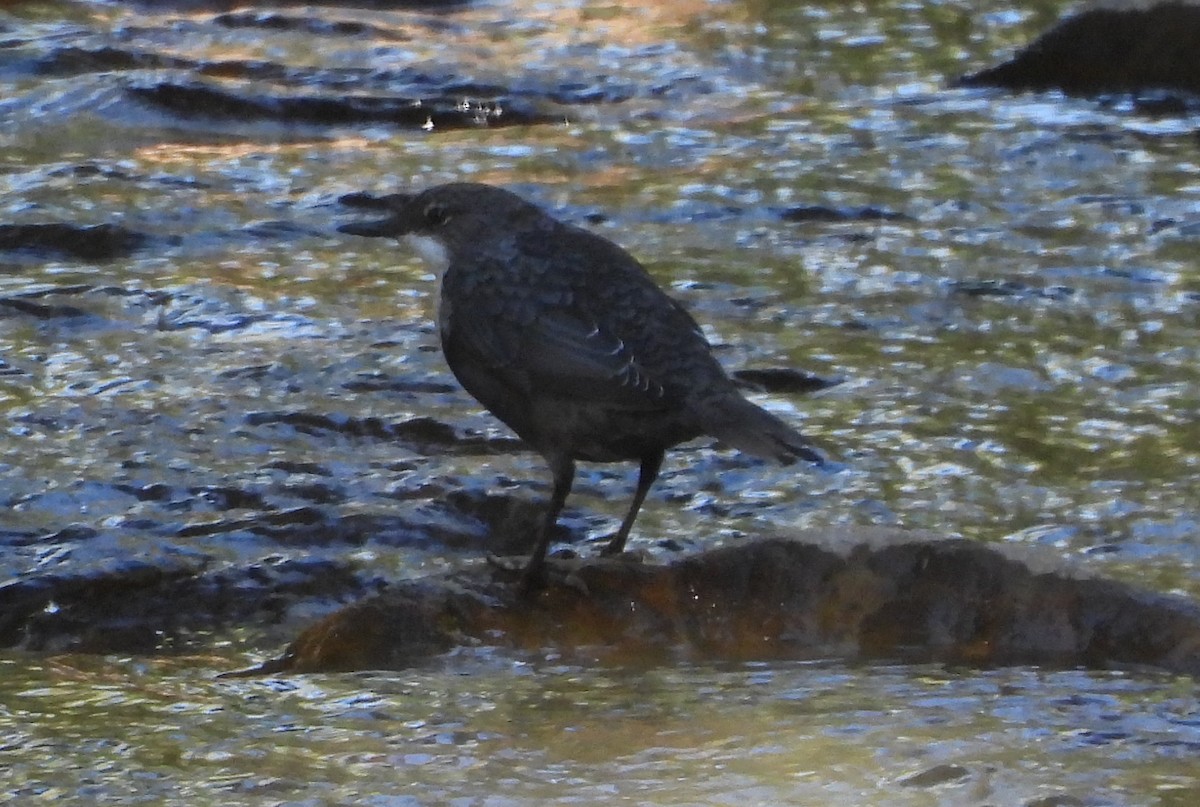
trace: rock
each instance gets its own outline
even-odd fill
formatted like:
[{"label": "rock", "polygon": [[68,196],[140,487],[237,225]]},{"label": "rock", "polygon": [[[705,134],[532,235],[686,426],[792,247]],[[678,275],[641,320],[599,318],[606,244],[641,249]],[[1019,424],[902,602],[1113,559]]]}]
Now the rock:
[{"label": "rock", "polygon": [[1194,602],[1144,592],[1117,582],[1076,577],[1063,571],[1042,572],[989,546],[892,530],[848,528],[737,544],[657,566],[612,558],[554,564],[561,578],[531,602],[520,601],[506,572],[482,563],[453,574],[397,584],[381,594],[342,609],[304,631],[280,657],[245,673],[304,672],[406,667],[456,647],[486,645],[522,652],[553,652],[564,656],[651,664],[682,658],[738,661],[830,657],[941,661],[970,664],[1149,665],[1184,673],[1200,673],[1200,610]]},{"label": "rock", "polygon": [[962,766],[954,764],[940,764],[898,780],[898,784],[905,787],[924,788],[930,788],[936,786],[960,781],[970,776],[970,771]]},{"label": "rock", "polygon": [[151,654],[195,646],[184,637],[241,624],[274,624],[300,602],[317,603],[379,591],[361,578],[350,564],[282,559],[275,562],[262,562],[249,569],[231,568],[208,570],[204,561],[117,561],[110,569],[82,574],[53,574],[10,580],[0,585],[0,647],[45,652],[126,653]]},{"label": "rock", "polygon": [[144,235],[113,224],[83,226],[60,222],[40,224],[0,224],[0,250],[24,252],[40,257],[65,256],[90,261],[107,261],[126,256],[146,243],[147,239]]},{"label": "rock", "polygon": [[804,222],[823,223],[846,222],[901,221],[910,219],[904,214],[872,206],[852,208],[837,208],[820,205],[801,205],[788,208],[779,213],[781,220],[794,223]]},{"label": "rock", "polygon": [[737,385],[741,388],[757,392],[795,394],[804,394],[819,391],[841,383],[841,379],[824,378],[812,373],[791,368],[763,368],[734,371],[731,375]]},{"label": "rock", "polygon": [[1065,18],[1008,61],[958,80],[961,86],[992,86],[1015,90],[1041,90],[1058,89],[1068,94],[1081,95],[1148,90],[1174,90],[1200,96],[1200,4],[1164,1],[1153,5],[1093,8]]},{"label": "rock", "polygon": [[[139,102],[185,119],[274,122],[289,125],[337,126],[385,123],[416,129],[452,129],[560,123],[563,115],[537,109],[535,104],[513,96],[487,95],[468,102],[462,99],[475,96],[463,95],[419,98],[381,95],[357,95],[312,93],[287,95],[247,94],[239,89],[212,82],[160,82],[147,86],[129,86],[126,91]],[[485,91],[497,93],[501,88],[485,87]]]}]

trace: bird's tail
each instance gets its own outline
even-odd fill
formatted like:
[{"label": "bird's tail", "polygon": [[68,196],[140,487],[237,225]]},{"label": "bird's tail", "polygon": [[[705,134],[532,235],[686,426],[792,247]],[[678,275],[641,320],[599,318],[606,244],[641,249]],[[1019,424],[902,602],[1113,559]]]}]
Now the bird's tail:
[{"label": "bird's tail", "polygon": [[825,459],[808,438],[774,415],[736,394],[708,400],[699,408],[704,432],[747,453],[784,464],[789,464],[801,459],[820,465],[825,464]]}]

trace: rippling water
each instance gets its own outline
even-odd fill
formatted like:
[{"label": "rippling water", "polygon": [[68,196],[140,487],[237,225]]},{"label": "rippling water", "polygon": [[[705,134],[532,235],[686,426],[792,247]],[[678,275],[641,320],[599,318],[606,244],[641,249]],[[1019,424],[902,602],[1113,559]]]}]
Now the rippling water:
[{"label": "rippling water", "polygon": [[979,673],[920,667],[851,668],[821,664],[781,664],[630,671],[516,664],[493,659],[458,657],[445,670],[227,683],[195,670],[195,660],[107,663],[91,659],[4,662],[7,793],[20,799],[80,799],[179,804],[593,804],[624,800],[645,804],[1028,804],[1033,805],[1192,804],[1196,794],[1195,769],[1200,743],[1192,682],[1157,677],[1009,669]]},{"label": "rippling water", "polygon": [[[108,255],[96,255],[98,232],[0,256],[0,568],[9,581],[85,577],[140,565],[184,572],[252,569],[282,581],[332,569],[368,587],[483,552],[488,530],[456,504],[456,493],[539,496],[546,471],[457,388],[437,353],[427,270],[394,246],[337,235],[338,195],[468,179],[507,185],[627,246],[706,323],[727,367],[796,367],[843,382],[813,397],[773,394],[758,400],[800,423],[845,466],[836,473],[771,468],[700,446],[674,452],[634,535],[693,547],[795,525],[889,524],[1033,546],[1150,588],[1199,596],[1200,282],[1194,252],[1200,209],[1194,118],[1139,118],[1117,103],[946,89],[947,79],[997,61],[1050,25],[1067,3],[685,3],[497,2],[394,10],[330,7],[67,3],[6,5],[0,20],[0,223],[115,227]],[[660,803],[1191,804],[1200,788],[1192,685],[1136,675],[792,666],[628,672],[498,664],[411,674],[228,684],[209,677],[245,660],[233,653],[216,660],[7,659],[0,703],[14,778],[6,794],[250,802],[513,803],[627,798]],[[566,521],[578,539],[608,533],[630,493],[632,468],[591,466],[581,478]],[[252,653],[275,648],[270,625],[237,646]]]}]

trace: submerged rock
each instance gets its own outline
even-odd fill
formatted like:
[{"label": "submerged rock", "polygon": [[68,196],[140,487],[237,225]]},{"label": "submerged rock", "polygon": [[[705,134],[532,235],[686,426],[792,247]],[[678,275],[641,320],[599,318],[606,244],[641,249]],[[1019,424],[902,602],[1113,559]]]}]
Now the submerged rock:
[{"label": "submerged rock", "polygon": [[77,574],[54,574],[10,580],[0,584],[0,647],[42,652],[121,653],[154,654],[196,645],[188,637],[240,624],[275,624],[300,602],[323,603],[378,591],[351,564],[285,559],[258,563],[249,568],[207,569],[203,559],[114,562],[109,569]]},{"label": "submerged rock", "polygon": [[772,368],[750,369],[736,371],[730,374],[737,385],[741,388],[757,392],[795,394],[804,394],[819,391],[841,383],[840,379],[825,378],[806,371],[786,368]]},{"label": "submerged rock", "polygon": [[511,96],[490,96],[480,100],[464,100],[462,95],[429,98],[311,93],[291,95],[244,94],[238,89],[215,84],[172,82],[161,82],[148,86],[129,87],[127,92],[139,101],[186,119],[197,119],[273,122],[290,125],[342,126],[375,123],[389,123],[416,129],[450,129],[560,123],[562,115],[538,110],[532,104]]},{"label": "submerged rock", "polygon": [[1179,2],[1092,8],[1065,18],[1008,61],[958,79],[962,86],[991,86],[1017,90],[1060,90],[1068,94],[1087,95],[1154,90],[1174,90],[1200,97],[1200,4]]},{"label": "submerged rock", "polygon": [[86,226],[60,222],[39,224],[0,224],[0,250],[24,252],[40,257],[53,257],[64,256],[90,261],[107,261],[126,256],[146,243],[147,236],[113,224],[102,224]]},{"label": "submerged rock", "polygon": [[838,208],[821,205],[801,205],[788,208],[778,213],[783,221],[796,223],[801,222],[826,223],[844,222],[901,221],[910,218],[904,214],[872,206],[852,208]]},{"label": "submerged rock", "polygon": [[764,539],[702,553],[663,566],[608,559],[557,563],[564,576],[530,602],[519,599],[505,571],[483,563],[448,576],[409,581],[334,613],[301,634],[281,657],[245,673],[302,672],[405,667],[460,646],[486,646],[628,662],[654,663],[677,658],[736,660],[831,657],[936,660],[967,664],[1149,665],[1186,673],[1200,673],[1200,608],[1190,601],[1147,593],[1117,582],[1075,577],[1062,571],[1041,572],[988,546],[961,540],[930,540],[928,536],[898,531],[848,528],[790,538]]}]

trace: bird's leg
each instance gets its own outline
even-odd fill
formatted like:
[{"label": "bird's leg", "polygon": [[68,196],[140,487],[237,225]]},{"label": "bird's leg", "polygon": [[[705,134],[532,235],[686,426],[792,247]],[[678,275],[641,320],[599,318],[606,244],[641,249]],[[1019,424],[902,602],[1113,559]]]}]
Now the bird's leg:
[{"label": "bird's leg", "polygon": [[622,552],[637,515],[644,500],[659,473],[664,457],[664,452],[660,450],[652,455],[648,455],[642,458],[637,486],[634,495],[631,505],[618,531],[602,551],[602,555],[606,556],[617,555]]},{"label": "bird's leg", "polygon": [[545,558],[558,517],[562,510],[573,483],[576,468],[572,459],[564,455],[547,457],[553,476],[553,489],[536,544],[523,572],[518,592],[523,596],[529,595],[545,584]]}]

